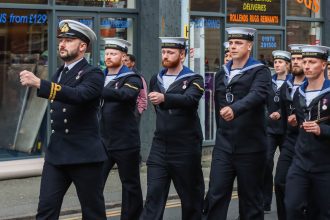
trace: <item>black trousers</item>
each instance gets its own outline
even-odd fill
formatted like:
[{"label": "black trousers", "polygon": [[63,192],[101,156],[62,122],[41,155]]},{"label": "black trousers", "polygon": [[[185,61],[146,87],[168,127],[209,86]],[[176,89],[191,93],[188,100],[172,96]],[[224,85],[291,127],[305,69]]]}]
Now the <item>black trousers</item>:
[{"label": "black trousers", "polygon": [[97,219],[104,220],[106,219],[105,206],[103,194],[103,184],[102,169],[103,163],[78,164],[72,165],[64,165],[56,166],[45,162],[44,165],[42,175],[40,192],[37,216],[36,217],[37,220],[55,220],[59,219],[60,211],[64,195],[72,182],[75,186],[81,206],[82,212],[82,218],[86,220],[92,220]]},{"label": "black trousers", "polygon": [[[277,210],[278,220],[286,220],[286,214],[284,201],[285,195],[286,177],[290,166],[291,166],[294,154],[294,153],[286,148],[284,144],[279,157],[278,160],[276,170],[274,183],[275,189],[276,200]],[[293,148],[293,146],[290,147]]]},{"label": "black trousers", "polygon": [[279,147],[281,151],[284,139],[284,135],[268,134],[267,136],[268,140],[267,159],[265,170],[264,179],[263,191],[264,203],[264,209],[267,209],[271,207],[273,191],[273,177],[274,159],[274,155],[277,148],[278,147]]},{"label": "black trousers", "polygon": [[117,164],[119,175],[122,185],[122,197],[121,216],[121,220],[138,220],[143,208],[143,200],[140,179],[140,172],[139,161],[140,149],[127,149],[125,150],[114,150],[108,152],[108,160],[104,164],[103,172],[104,180],[104,184],[106,183],[109,173],[115,164]]},{"label": "black trousers", "polygon": [[260,152],[245,154],[231,154],[215,147],[213,151],[210,178],[210,187],[208,193],[208,209],[204,219],[211,220],[226,220],[227,218],[228,207],[230,202],[233,188],[234,179],[237,177],[237,181],[239,201],[239,212],[241,220],[264,220],[262,189],[264,170],[266,159],[266,152]]},{"label": "black trousers", "polygon": [[202,216],[202,205],[204,193],[204,181],[201,166],[201,155],[200,151],[193,152],[167,153],[159,151],[153,151],[152,149],[147,162],[148,171],[147,172],[147,186],[148,184],[145,206],[140,220],[162,220],[171,182],[172,181],[181,201],[182,213],[182,220],[201,220]]},{"label": "black trousers", "polygon": [[[288,220],[306,219],[315,220],[321,220],[330,219],[330,172],[320,172],[314,173],[305,171],[299,167],[293,162],[289,169],[286,181],[285,202],[286,211]],[[306,217],[305,210],[307,208],[307,215]]]}]

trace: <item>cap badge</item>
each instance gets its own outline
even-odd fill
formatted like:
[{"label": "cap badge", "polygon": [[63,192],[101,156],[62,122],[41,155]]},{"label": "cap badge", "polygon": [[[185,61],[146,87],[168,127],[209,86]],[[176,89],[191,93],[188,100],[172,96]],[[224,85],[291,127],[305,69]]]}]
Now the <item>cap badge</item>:
[{"label": "cap badge", "polygon": [[65,23],[61,28],[61,32],[64,33],[68,32],[70,29],[69,25],[67,24],[69,23]]}]

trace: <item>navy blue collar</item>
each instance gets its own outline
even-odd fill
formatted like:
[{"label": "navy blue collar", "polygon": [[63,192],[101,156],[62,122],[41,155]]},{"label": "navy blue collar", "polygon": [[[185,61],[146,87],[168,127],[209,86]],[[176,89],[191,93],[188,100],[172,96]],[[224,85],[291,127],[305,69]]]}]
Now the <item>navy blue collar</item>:
[{"label": "navy blue collar", "polygon": [[[175,80],[176,81],[186,77],[195,76],[193,75],[198,75],[198,74],[193,72],[192,70],[185,66],[183,66],[183,68],[179,74],[177,76]],[[167,73],[168,69],[166,68],[165,68],[161,70],[157,76],[158,81],[162,83],[163,85],[163,76]]]},{"label": "navy blue collar", "polygon": [[[123,65],[120,69],[118,73],[117,73],[115,78],[114,79],[114,80],[125,76],[130,75],[136,74],[135,72],[130,69],[125,65]],[[108,73],[108,69],[105,69],[104,72],[104,73],[106,77]]]},{"label": "navy blue collar", "polygon": [[[258,66],[262,66],[265,65],[261,63],[261,62],[254,59],[252,58],[254,57],[249,57],[249,58],[244,66],[240,71],[242,73],[246,71],[254,68]],[[230,72],[232,67],[233,62],[232,60],[230,61],[225,65],[223,65],[225,71],[228,76]]]},{"label": "navy blue collar", "polygon": [[[323,84],[322,88],[319,95],[318,96],[322,95],[328,92],[330,92],[330,80],[326,79],[325,80]],[[299,88],[299,90],[300,94],[304,96],[305,98],[306,94],[305,96],[307,85],[308,87],[308,81],[306,80]]]}]

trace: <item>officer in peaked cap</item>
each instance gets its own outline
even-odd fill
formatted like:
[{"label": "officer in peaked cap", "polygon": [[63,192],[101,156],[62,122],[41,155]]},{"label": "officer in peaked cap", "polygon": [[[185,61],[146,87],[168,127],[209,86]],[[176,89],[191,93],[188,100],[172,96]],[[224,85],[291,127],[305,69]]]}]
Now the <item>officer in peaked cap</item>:
[{"label": "officer in peaked cap", "polygon": [[185,58],[186,42],[186,38],[174,37],[161,37],[162,57],[162,64],[164,68],[157,74],[153,75],[150,81],[149,99],[154,106],[156,113],[156,127],[149,156],[147,161],[148,171],[147,176],[148,184],[145,206],[140,220],[162,220],[171,181],[172,181],[181,201],[182,207],[182,220],[200,220],[202,216],[201,212],[204,193],[204,182],[202,177],[201,162],[201,144],[203,139],[200,121],[197,113],[199,102],[204,92],[204,86],[203,77],[186,67],[182,64]]},{"label": "officer in peaked cap", "polygon": [[100,119],[101,130],[101,136],[107,152],[108,160],[105,162],[103,171],[104,181],[106,181],[111,170],[116,163],[117,165],[122,186],[122,197],[121,220],[131,220],[138,219],[143,209],[143,200],[140,179],[139,159],[140,151],[140,139],[138,123],[135,117],[136,101],[141,88],[142,88],[142,82],[140,76],[123,64],[123,60],[126,55],[128,48],[131,44],[126,40],[115,38],[105,38],[105,64],[107,68],[103,71],[106,78],[102,94],[101,121]]},{"label": "officer in peaked cap", "polygon": [[59,44],[58,48],[60,58],[64,61],[64,65],[59,68],[50,81],[38,78],[32,73],[25,70],[20,73],[21,84],[25,86],[37,88],[37,96],[50,100],[50,111],[51,133],[49,145],[45,150],[45,161],[42,174],[38,211],[36,219],[58,219],[64,195],[71,184],[74,184],[80,201],[83,219],[106,219],[103,192],[103,177],[102,175],[103,163],[107,158],[99,133],[99,125],[97,116],[99,104],[104,82],[104,76],[101,70],[90,65],[84,57],[88,45],[96,40],[95,33],[89,28],[83,24],[72,20],[62,20],[59,25]]},{"label": "officer in peaked cap", "polygon": [[273,57],[275,73],[272,77],[272,83],[271,88],[269,91],[267,102],[267,114],[266,118],[267,124],[267,136],[268,140],[267,161],[264,177],[263,195],[264,201],[264,212],[270,212],[271,208],[272,199],[273,191],[273,179],[274,155],[278,146],[281,151],[284,138],[286,127],[286,120],[283,120],[281,109],[281,99],[280,92],[282,87],[288,78],[290,78],[289,69],[290,69],[291,55],[289,51],[276,50],[272,52]]},{"label": "officer in peaked cap", "polygon": [[236,176],[239,192],[239,207],[241,219],[260,220],[264,218],[262,189],[264,169],[266,162],[266,157],[267,141],[265,127],[265,103],[271,83],[271,75],[269,70],[266,66],[250,57],[250,53],[252,49],[254,36],[256,29],[239,27],[226,28],[228,35],[229,47],[232,57],[232,61],[228,62],[216,75],[215,80],[215,107],[217,127],[216,140],[212,158],[209,189],[207,201],[209,207],[206,213],[206,219],[211,220],[226,220],[228,208],[230,202],[233,185]]},{"label": "officer in peaked cap", "polygon": [[303,66],[305,75],[307,80],[299,88],[294,96],[293,101],[299,134],[295,146],[295,154],[292,164],[289,169],[287,176],[285,203],[287,214],[287,219],[305,219],[305,214],[304,209],[306,209],[309,217],[317,220],[326,219],[330,219],[330,191],[327,189],[330,184],[330,121],[330,81],[324,77],[324,71],[327,65],[328,51],[328,47],[312,45],[302,47]]}]

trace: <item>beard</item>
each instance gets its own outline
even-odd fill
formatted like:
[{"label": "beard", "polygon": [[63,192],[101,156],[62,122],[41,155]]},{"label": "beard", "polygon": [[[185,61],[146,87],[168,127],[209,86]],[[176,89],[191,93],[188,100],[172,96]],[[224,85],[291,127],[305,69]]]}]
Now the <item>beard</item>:
[{"label": "beard", "polygon": [[293,77],[294,76],[300,76],[304,74],[304,73],[303,69],[297,67],[293,67],[292,70]]},{"label": "beard", "polygon": [[168,68],[174,68],[178,66],[180,64],[181,60],[179,59],[172,61],[170,61],[166,59],[165,59],[161,61],[163,62],[162,63],[163,67]]},{"label": "beard", "polygon": [[122,62],[120,61],[116,62],[108,60],[106,60],[105,63],[106,67],[109,68],[116,68],[121,66],[122,64]]},{"label": "beard", "polygon": [[[78,56],[79,55],[78,52],[78,48],[75,50],[69,51],[64,49],[60,51],[60,54],[59,55],[62,60],[66,62],[69,62],[75,60]],[[64,52],[66,53],[61,53]]]}]

